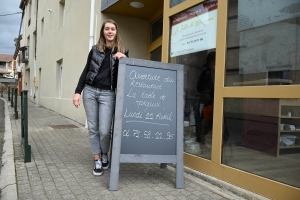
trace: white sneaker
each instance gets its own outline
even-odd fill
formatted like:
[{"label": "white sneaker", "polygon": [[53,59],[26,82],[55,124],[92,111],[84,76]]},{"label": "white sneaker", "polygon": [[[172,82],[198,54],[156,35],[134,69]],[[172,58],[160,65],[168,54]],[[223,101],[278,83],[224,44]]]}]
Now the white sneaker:
[{"label": "white sneaker", "polygon": [[101,160],[103,169],[108,169],[109,165],[109,163],[107,154],[102,154],[101,156]]},{"label": "white sneaker", "polygon": [[95,162],[95,166],[93,172],[94,175],[99,176],[103,174],[102,164],[101,160],[96,160]]}]

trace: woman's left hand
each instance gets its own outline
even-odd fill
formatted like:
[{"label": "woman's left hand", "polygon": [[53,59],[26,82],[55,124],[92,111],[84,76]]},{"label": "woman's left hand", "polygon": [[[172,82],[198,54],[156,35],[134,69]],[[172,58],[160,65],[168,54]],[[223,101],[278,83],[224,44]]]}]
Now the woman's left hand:
[{"label": "woman's left hand", "polygon": [[117,52],[113,57],[114,60],[119,60],[121,58],[126,57],[126,55],[120,52]]}]

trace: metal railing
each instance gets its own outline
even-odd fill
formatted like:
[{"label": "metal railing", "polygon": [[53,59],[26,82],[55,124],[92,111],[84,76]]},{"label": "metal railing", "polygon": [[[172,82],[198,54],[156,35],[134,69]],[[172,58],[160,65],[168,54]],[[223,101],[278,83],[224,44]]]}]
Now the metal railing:
[{"label": "metal railing", "polygon": [[10,101],[10,87],[8,85],[8,101]]},{"label": "metal railing", "polygon": [[18,111],[17,107],[18,95],[18,88],[15,88],[15,100],[14,109],[15,115],[15,119],[18,119]]},{"label": "metal railing", "polygon": [[28,93],[27,95],[28,91],[26,90],[22,90],[21,97],[21,132],[24,155],[24,163],[31,162],[31,145],[28,144]]},{"label": "metal railing", "polygon": [[11,88],[11,99],[10,97],[11,103],[11,107],[14,107],[14,103],[13,98],[14,88]]}]

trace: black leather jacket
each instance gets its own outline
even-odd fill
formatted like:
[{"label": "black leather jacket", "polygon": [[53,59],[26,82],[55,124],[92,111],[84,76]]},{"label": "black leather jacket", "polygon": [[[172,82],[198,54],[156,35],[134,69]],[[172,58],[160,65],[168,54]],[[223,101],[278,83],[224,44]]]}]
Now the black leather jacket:
[{"label": "black leather jacket", "polygon": [[[99,47],[96,45],[95,44],[92,48],[92,56],[90,64],[89,70],[86,77],[85,82],[90,85],[91,84],[98,73],[101,66],[102,62],[105,57],[105,53],[99,51]],[[112,90],[116,88],[117,84],[118,64],[118,60],[114,60],[113,57],[118,51],[118,50],[119,49],[115,48],[110,55],[110,59],[111,79],[111,88]],[[129,51],[127,50],[126,49],[125,54],[128,58],[128,55]]]}]

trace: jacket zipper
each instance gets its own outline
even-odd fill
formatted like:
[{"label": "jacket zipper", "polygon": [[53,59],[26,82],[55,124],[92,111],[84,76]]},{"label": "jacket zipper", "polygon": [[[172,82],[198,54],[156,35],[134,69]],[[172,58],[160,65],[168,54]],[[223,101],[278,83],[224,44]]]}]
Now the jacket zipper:
[{"label": "jacket zipper", "polygon": [[110,68],[111,82],[111,90],[113,90],[113,86],[112,81],[113,81],[112,72],[112,68],[111,64],[112,54],[110,54],[110,61],[109,59],[110,64]]}]

